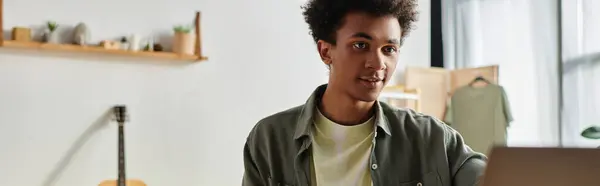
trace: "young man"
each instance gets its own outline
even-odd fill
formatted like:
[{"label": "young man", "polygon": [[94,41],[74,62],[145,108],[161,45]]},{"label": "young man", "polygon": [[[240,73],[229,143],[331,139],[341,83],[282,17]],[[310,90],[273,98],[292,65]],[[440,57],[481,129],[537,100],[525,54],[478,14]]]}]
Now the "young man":
[{"label": "young man", "polygon": [[408,109],[395,108],[376,101],[382,89],[391,78],[397,64],[400,48],[416,19],[416,0],[309,0],[303,13],[309,25],[323,63],[328,66],[330,73],[328,84],[317,87],[305,104],[267,117],[258,122],[249,134],[244,149],[244,162],[245,170],[242,186],[253,186],[286,185],[293,186],[426,186],[474,186],[485,168],[486,156],[469,149],[457,132],[437,119]]}]

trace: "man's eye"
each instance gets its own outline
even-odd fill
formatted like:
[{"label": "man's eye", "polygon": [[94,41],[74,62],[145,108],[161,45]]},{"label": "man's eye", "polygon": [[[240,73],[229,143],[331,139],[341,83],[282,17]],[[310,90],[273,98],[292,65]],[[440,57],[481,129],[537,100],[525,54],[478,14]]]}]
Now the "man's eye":
[{"label": "man's eye", "polygon": [[353,47],[359,49],[363,49],[367,48],[367,43],[362,42],[358,42],[356,43],[355,44],[354,42]]},{"label": "man's eye", "polygon": [[392,53],[397,52],[397,49],[394,47],[386,47],[382,50],[384,50],[384,52],[388,53]]}]

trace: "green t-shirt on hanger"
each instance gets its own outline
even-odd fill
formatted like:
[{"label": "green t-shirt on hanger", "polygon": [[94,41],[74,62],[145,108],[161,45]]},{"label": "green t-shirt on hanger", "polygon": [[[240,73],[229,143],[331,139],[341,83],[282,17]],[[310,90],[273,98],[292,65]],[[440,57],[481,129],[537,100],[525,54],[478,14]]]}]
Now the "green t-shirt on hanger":
[{"label": "green t-shirt on hanger", "polygon": [[482,87],[465,86],[458,89],[454,92],[448,105],[444,120],[448,124],[462,135],[465,142],[468,145],[474,150],[488,155],[493,146],[506,146],[507,136],[507,128],[513,120],[508,100],[503,87],[495,84],[489,84]]}]

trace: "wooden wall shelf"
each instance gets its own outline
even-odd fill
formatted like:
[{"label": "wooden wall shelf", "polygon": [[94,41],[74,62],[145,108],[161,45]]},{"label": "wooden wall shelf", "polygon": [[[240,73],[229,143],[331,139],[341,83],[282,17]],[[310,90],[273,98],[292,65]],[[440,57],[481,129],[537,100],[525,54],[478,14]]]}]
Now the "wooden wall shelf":
[{"label": "wooden wall shelf", "polygon": [[202,55],[200,24],[200,12],[196,12],[195,17],[195,39],[194,48],[195,50],[194,55],[186,55],[170,52],[134,51],[115,49],[107,49],[103,47],[90,45],[88,46],[84,46],[69,44],[55,44],[30,41],[21,41],[7,40],[4,36],[4,29],[5,29],[3,21],[4,17],[3,4],[3,0],[0,0],[0,48],[46,51],[73,53],[88,54],[97,54],[104,55],[108,57],[113,56],[133,57],[158,60],[200,62],[209,59]]},{"label": "wooden wall shelf", "polygon": [[20,42],[16,41],[4,40],[3,43],[3,47],[8,48],[31,50],[50,51],[60,52],[79,53],[101,54],[105,55],[118,56],[130,57],[149,58],[157,60],[169,60],[190,61],[194,61],[196,62],[206,60],[208,59],[205,57],[193,55],[180,55],[175,53],[169,52],[161,52],[139,51],[132,51],[116,49],[106,49],[102,47],[98,46],[83,46],[68,44],[55,44],[36,42]]}]

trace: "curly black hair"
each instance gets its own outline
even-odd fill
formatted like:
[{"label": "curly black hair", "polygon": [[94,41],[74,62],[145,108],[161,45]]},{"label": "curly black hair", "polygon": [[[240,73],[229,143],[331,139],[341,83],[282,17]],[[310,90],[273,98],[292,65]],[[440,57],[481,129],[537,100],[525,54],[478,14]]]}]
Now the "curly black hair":
[{"label": "curly black hair", "polygon": [[343,19],[348,12],[364,12],[376,16],[383,16],[392,15],[397,18],[402,29],[401,41],[403,41],[413,28],[413,23],[417,21],[418,14],[417,7],[417,0],[310,0],[306,5],[302,6],[304,18],[310,29],[310,33],[315,41],[322,40],[334,44],[336,43],[335,36],[336,38],[335,32],[341,27]]}]

